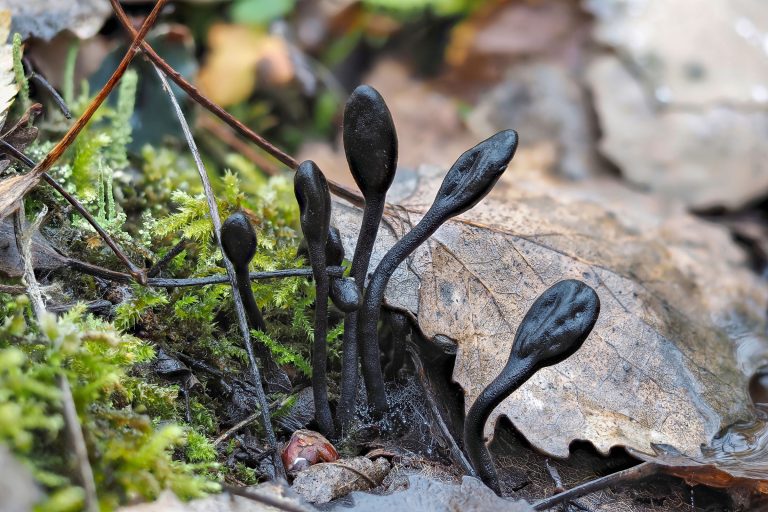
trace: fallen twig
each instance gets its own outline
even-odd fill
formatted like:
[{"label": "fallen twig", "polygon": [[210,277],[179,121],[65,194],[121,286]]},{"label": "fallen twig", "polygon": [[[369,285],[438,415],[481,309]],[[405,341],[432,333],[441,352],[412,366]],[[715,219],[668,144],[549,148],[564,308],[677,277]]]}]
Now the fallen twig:
[{"label": "fallen twig", "polygon": [[62,409],[68,438],[73,450],[77,464],[77,468],[80,482],[85,492],[85,509],[89,512],[99,512],[99,505],[95,481],[92,468],[89,461],[87,448],[77,413],[68,379],[63,375],[58,375],[58,382],[62,397]]},{"label": "fallen twig", "polygon": [[[250,415],[226,431],[213,441],[214,448],[228,439],[233,435],[246,426],[255,421],[262,415],[260,411]],[[270,410],[273,410],[283,406],[287,402],[287,398],[281,402],[274,401],[270,406]]]},{"label": "fallen twig", "polygon": [[[140,47],[148,59],[183,90],[194,100],[212,113],[240,134],[248,139],[285,165],[295,170],[298,166],[298,161],[278,148],[263,137],[253,131],[203,94],[155,52],[151,45],[145,41],[141,41]],[[336,195],[356,204],[362,204],[363,200],[361,193],[342,185],[329,180],[329,189]],[[137,32],[117,0],[110,0],[111,5],[118,20],[131,36],[135,37]]]},{"label": "fallen twig", "polygon": [[658,465],[651,463],[645,462],[631,468],[621,471],[584,483],[573,488],[537,502],[533,504],[534,510],[540,511],[549,509],[557,505],[617,484],[635,481],[649,476],[658,472]]},{"label": "fallen twig", "polygon": [[[93,115],[117,84],[129,65],[147,32],[154,23],[167,0],[158,0],[154,7],[142,25],[115,71],[107,82],[86,108],[84,112],[73,124],[51,151],[26,175],[9,178],[2,182],[5,186],[3,192],[0,196],[0,219],[11,212],[19,200],[32,188],[37,185],[42,177],[61,156],[72,143],[87,124]],[[133,267],[130,272],[140,280],[142,274],[139,269]]]},{"label": "fallen twig", "polygon": [[[53,178],[45,171],[42,175],[42,179],[51,186],[74,207],[77,212],[92,226],[119,260],[128,268],[132,278],[141,284],[146,284],[146,274],[132,263],[119,246],[79,201],[67,191]],[[22,152],[4,140],[0,139],[0,147],[4,148],[8,154],[21,163],[33,169],[37,167],[37,164]]]},{"label": "fallen twig", "polygon": [[430,385],[423,364],[413,348],[410,344],[405,348],[410,357],[420,383],[424,390],[426,399],[430,407],[434,420],[440,429],[450,448],[451,458],[470,476],[477,477],[476,472],[459,447],[449,429],[443,419],[438,406],[434,399],[432,390]]},{"label": "fallen twig", "polygon": [[35,315],[39,320],[45,312],[45,306],[40,289],[34,274],[34,270],[33,259],[31,253],[31,241],[32,235],[38,228],[48,210],[44,205],[34,222],[31,226],[25,226],[25,218],[24,201],[22,200],[19,207],[14,213],[14,224],[17,248],[21,258],[23,266],[23,280]]},{"label": "fallen twig", "polygon": [[[272,425],[267,401],[261,381],[261,376],[256,361],[246,315],[241,297],[237,290],[237,279],[233,265],[227,257],[223,259],[229,278],[239,325],[244,342],[249,361],[249,365],[258,400],[261,406],[262,412],[263,425],[268,443],[274,451],[273,460],[277,477],[285,479],[285,470],[281,459]],[[217,245],[222,254],[224,254],[220,233],[222,225],[215,197],[205,168],[188,124],[179,104],[165,76],[159,67],[155,65],[154,68],[159,79],[172,104],[195,162],[202,182],[214,229],[214,234]]]}]

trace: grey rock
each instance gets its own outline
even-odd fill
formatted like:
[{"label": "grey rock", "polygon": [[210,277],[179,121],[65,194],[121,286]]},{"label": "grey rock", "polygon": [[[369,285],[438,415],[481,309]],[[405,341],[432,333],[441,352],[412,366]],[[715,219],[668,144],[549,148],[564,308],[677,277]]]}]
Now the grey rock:
[{"label": "grey rock", "polygon": [[407,490],[383,496],[354,491],[343,501],[326,510],[338,511],[351,510],[358,512],[389,512],[396,511],[441,512],[459,511],[466,512],[484,512],[488,511],[507,512],[530,512],[534,510],[526,501],[512,501],[499,497],[479,480],[465,475],[460,485],[448,484],[421,476],[410,476]]},{"label": "grey rock", "polygon": [[599,147],[603,154],[615,163],[629,181],[669,197],[680,199],[689,207],[704,208],[721,205],[736,208],[768,192],[768,147],[765,142],[768,131],[768,113],[757,110],[743,110],[725,106],[691,109],[655,108],[638,81],[620,61],[613,57],[603,57],[592,63],[587,76],[594,92],[595,105],[604,134]]},{"label": "grey rock", "polygon": [[[357,457],[353,458],[340,460],[335,463],[323,463],[314,465],[299,473],[294,480],[292,490],[310,503],[321,504],[346,495],[353,491],[366,490],[372,487],[369,479],[379,486],[391,469],[390,463],[385,458],[380,458],[373,461],[365,457]],[[357,472],[365,474],[368,479],[362,477]],[[346,466],[354,470],[348,469],[342,466]]]}]

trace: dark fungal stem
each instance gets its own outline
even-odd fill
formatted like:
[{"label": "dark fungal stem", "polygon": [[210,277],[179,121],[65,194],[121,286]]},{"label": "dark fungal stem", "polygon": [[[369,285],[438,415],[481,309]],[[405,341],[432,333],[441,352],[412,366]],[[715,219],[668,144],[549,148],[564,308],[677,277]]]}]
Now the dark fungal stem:
[{"label": "dark fungal stem", "polygon": [[329,287],[329,278],[326,269],[326,246],[330,224],[331,203],[327,182],[323,174],[313,161],[305,161],[298,166],[294,179],[294,190],[300,210],[300,222],[308,250],[316,287],[314,337],[312,353],[312,384],[315,407],[315,418],[321,433],[326,436],[332,437],[335,433],[333,421],[328,400],[327,377],[327,318]]},{"label": "dark fungal stem", "polygon": [[396,311],[392,311],[389,315],[389,322],[391,329],[391,337],[392,343],[391,358],[384,371],[386,378],[390,380],[395,380],[401,368],[403,367],[405,360],[407,340],[410,330],[409,321],[406,315]]},{"label": "dark fungal stem", "polygon": [[[363,298],[353,278],[347,278],[342,275],[331,275],[329,272],[329,295],[333,303],[342,313],[347,313],[358,310]],[[335,268],[343,263],[345,253],[339,230],[334,226],[330,226],[325,250],[326,256],[326,264],[328,269]],[[303,239],[297,252],[297,256],[302,256],[309,260],[309,253],[306,239]]]},{"label": "dark fungal stem", "polygon": [[[391,114],[383,98],[373,87],[362,85],[354,90],[345,107],[343,126],[344,149],[350,170],[365,199],[364,211],[355,251],[352,262],[351,274],[362,294],[365,284],[371,256],[385,205],[386,194],[394,179],[398,155],[398,141]],[[362,343],[358,335],[358,312],[350,312],[345,316],[344,325],[341,394],[337,414],[338,425],[345,430],[352,422],[359,379],[358,364]]]},{"label": "dark fungal stem", "polygon": [[499,375],[480,393],[467,414],[464,426],[464,447],[471,462],[480,477],[491,489],[500,494],[499,481],[491,455],[485,443],[483,434],[486,422],[494,409],[507,397],[542,368],[556,364],[568,358],[579,349],[595,325],[600,311],[600,301],[595,291],[583,282],[575,280],[564,280],[555,284],[539,296],[525,315],[517,331],[507,363]]},{"label": "dark fungal stem", "polygon": [[[246,215],[242,212],[235,212],[226,219],[222,225],[221,232],[221,242],[225,255],[234,266],[238,293],[241,297],[250,327],[256,331],[266,332],[266,325],[253,295],[249,272],[249,264],[256,252],[257,242],[256,234]],[[271,391],[291,392],[291,384],[289,379],[272,358],[269,349],[262,343],[255,341],[253,343],[257,357],[261,360],[267,383]]]},{"label": "dark fungal stem", "polygon": [[380,360],[377,327],[386,286],[397,267],[447,220],[468,210],[478,203],[491,190],[506,168],[517,147],[517,133],[507,129],[494,135],[462,154],[447,173],[432,205],[415,227],[402,238],[388,251],[379,264],[369,282],[358,317],[357,336],[360,341],[362,368],[370,407],[374,415],[383,415],[388,409]]}]

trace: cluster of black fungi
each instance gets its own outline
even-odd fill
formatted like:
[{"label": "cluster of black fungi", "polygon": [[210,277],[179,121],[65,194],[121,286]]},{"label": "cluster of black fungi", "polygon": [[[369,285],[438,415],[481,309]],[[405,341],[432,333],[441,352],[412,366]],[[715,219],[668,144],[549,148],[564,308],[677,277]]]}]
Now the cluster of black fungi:
[{"label": "cluster of black fungi", "polygon": [[[343,123],[343,141],[349,168],[365,200],[364,210],[349,278],[329,278],[325,267],[343,263],[344,251],[338,229],[330,225],[331,201],[326,177],[313,161],[304,161],[297,167],[294,184],[304,241],[300,250],[309,259],[316,287],[316,308],[312,354],[312,382],[316,422],[321,433],[334,439],[337,429],[344,431],[353,420],[359,379],[358,366],[362,369],[369,409],[378,418],[388,411],[377,329],[385,288],[395,269],[447,220],[469,210],[488,194],[507,167],[516,150],[518,139],[516,131],[504,130],[481,142],[461,155],[448,171],[432,205],[419,222],[388,251],[370,276],[368,272],[372,252],[385,206],[385,196],[395,177],[398,149],[396,133],[389,109],[380,94],[370,86],[362,85],[354,91],[346,104]],[[559,363],[578,350],[594,326],[600,310],[600,303],[595,290],[579,280],[563,280],[553,285],[536,299],[517,330],[509,358],[502,372],[481,392],[466,416],[463,436],[464,448],[474,469],[486,484],[498,493],[500,489],[494,465],[483,436],[485,425],[493,409],[541,368]],[[248,276],[248,265],[255,253],[256,235],[246,216],[239,212],[230,216],[222,226],[221,239],[227,257],[236,269],[239,290],[252,328],[264,331],[265,325],[252,293]],[[327,302],[329,297],[345,315],[343,344],[341,393],[334,421],[329,404],[326,377]],[[268,382],[275,389],[290,389],[290,383],[271,358],[268,348],[256,345]]]}]

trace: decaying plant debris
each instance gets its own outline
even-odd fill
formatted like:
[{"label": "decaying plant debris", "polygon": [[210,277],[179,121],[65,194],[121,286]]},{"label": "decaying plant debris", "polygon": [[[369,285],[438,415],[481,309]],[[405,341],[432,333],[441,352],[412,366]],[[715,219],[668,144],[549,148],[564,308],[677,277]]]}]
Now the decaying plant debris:
[{"label": "decaying plant debris", "polygon": [[[764,502],[768,491],[768,412],[749,395],[750,378],[768,362],[765,334],[768,287],[747,270],[744,256],[722,231],[680,212],[661,212],[651,199],[612,185],[586,187],[506,170],[518,147],[518,134],[507,127],[464,152],[447,171],[427,168],[396,178],[398,143],[393,117],[382,95],[366,84],[352,92],[343,118],[343,150],[360,193],[328,180],[314,161],[298,162],[207,98],[152,49],[145,37],[167,2],[159,0],[137,29],[116,0],[109,1],[131,42],[105,86],[94,97],[61,97],[22,55],[21,37],[0,51],[0,115],[7,113],[4,71],[19,85],[14,118],[0,123],[0,274],[9,281],[0,285],[0,439],[32,473],[18,475],[43,510],[99,510],[161,498],[125,510],[217,509],[227,502],[289,510],[340,509],[442,508],[532,510],[623,504],[638,511],[662,492],[685,507],[685,484],[699,484],[713,501],[737,508]],[[236,173],[212,174],[169,80],[230,127],[295,173],[266,178],[241,160]],[[127,153],[138,80],[157,80],[178,120],[189,155],[148,147],[132,162]],[[30,100],[28,81],[33,79],[61,107],[58,113]],[[115,190],[132,165],[142,166],[136,190]],[[138,54],[150,61],[154,75],[140,77],[128,67]],[[59,129],[38,130],[35,121],[41,115]],[[0,10],[0,41],[10,22]],[[398,204],[384,202],[389,190]],[[633,495],[638,480],[647,487]],[[105,103],[114,89],[116,104]]]}]

